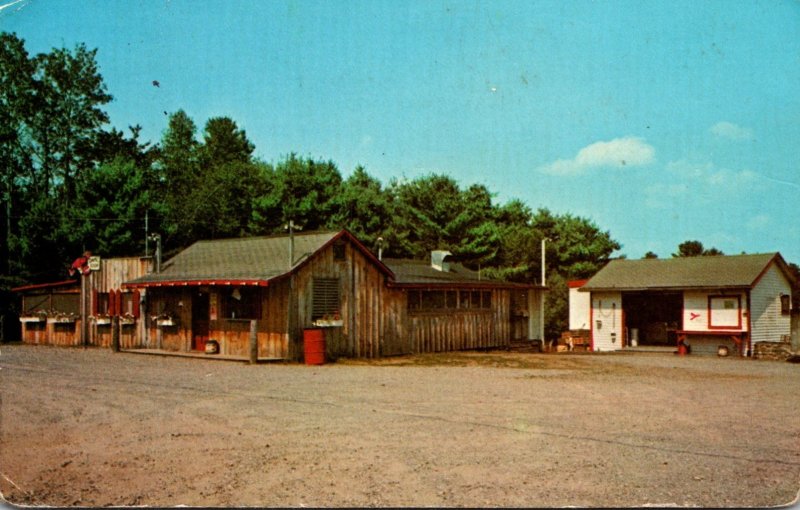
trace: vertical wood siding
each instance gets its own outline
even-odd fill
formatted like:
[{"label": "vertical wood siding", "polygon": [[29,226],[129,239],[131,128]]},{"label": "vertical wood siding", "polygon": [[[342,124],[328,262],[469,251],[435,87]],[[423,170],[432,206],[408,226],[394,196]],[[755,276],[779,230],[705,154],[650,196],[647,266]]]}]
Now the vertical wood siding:
[{"label": "vertical wood siding", "polygon": [[408,313],[408,331],[411,336],[412,353],[440,352],[509,346],[511,335],[510,290],[492,290],[492,310],[462,310],[435,312]]},{"label": "vertical wood siding", "polygon": [[[146,258],[133,257],[102,259],[100,270],[90,273],[88,277],[88,293],[84,298],[89,301],[88,308],[91,316],[91,298],[96,293],[107,293],[111,291],[119,291],[129,297],[133,294],[132,290],[122,289],[122,283],[146,275],[150,266],[150,260]],[[146,322],[144,317],[140,316],[131,324],[120,325],[120,348],[127,348],[136,347],[146,335]],[[93,321],[89,321],[88,328],[90,345],[105,347],[111,347],[112,325],[98,325]],[[131,313],[133,310],[121,309],[120,314]],[[80,335],[80,328],[75,331]]]},{"label": "vertical wood siding", "polygon": [[[289,358],[287,326],[287,314],[289,298],[289,286],[287,281],[279,282],[261,289],[261,316],[257,323],[258,356],[262,358],[284,359]],[[249,357],[249,341],[250,321],[245,319],[241,320],[229,319],[210,320],[209,333],[209,339],[219,341],[221,354],[234,356]],[[210,292],[219,294],[224,291],[218,288],[212,288]]]},{"label": "vertical wood siding", "polygon": [[297,295],[297,325],[292,334],[295,342],[300,345],[298,354],[302,353],[302,329],[313,327],[313,283],[315,278],[333,278],[339,281],[341,329],[337,331],[332,328],[326,328],[327,336],[334,340],[335,345],[328,351],[333,357],[343,356],[372,358],[380,356],[384,322],[383,315],[385,292],[385,276],[359,251],[349,243],[345,247],[345,255],[343,260],[335,260],[334,247],[330,246],[320,252],[297,273],[295,282]]}]

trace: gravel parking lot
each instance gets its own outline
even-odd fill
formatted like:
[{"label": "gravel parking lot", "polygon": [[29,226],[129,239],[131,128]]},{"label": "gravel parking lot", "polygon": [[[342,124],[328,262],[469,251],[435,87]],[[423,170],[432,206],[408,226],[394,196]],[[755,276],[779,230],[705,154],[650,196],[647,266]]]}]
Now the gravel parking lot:
[{"label": "gravel parking lot", "polygon": [[7,501],[18,504],[73,506],[141,505],[258,506],[496,506],[781,506],[796,500],[800,486],[800,364],[668,354],[538,354],[495,352],[413,356],[374,361],[346,361],[315,367],[293,364],[248,364],[111,352],[107,350],[5,345],[0,348],[0,381],[2,392],[0,451],[0,488]]}]

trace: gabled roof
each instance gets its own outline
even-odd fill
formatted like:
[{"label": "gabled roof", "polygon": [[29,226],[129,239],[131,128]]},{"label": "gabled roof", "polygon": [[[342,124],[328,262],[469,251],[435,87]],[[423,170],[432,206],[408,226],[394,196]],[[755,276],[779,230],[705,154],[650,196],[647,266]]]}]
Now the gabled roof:
[{"label": "gabled roof", "polygon": [[270,280],[286,276],[304,265],[310,257],[338,239],[346,237],[385,273],[390,274],[388,269],[347,230],[335,232],[298,233],[294,235],[294,265],[289,262],[289,235],[201,241],[195,243],[161,265],[161,272],[149,274],[125,283],[129,287],[140,287],[170,285],[194,285],[219,284],[267,286]]},{"label": "gabled roof", "polygon": [[646,259],[634,260],[620,259],[612,260],[582,287],[580,291],[627,290],[625,291],[648,290],[726,288],[752,288],[768,268],[770,264],[774,261],[790,282],[794,282],[785,262],[779,253],[766,253],[749,255],[680,257],[668,259]]},{"label": "gabled roof", "polygon": [[477,272],[469,269],[458,263],[449,263],[449,271],[441,271],[431,266],[429,261],[384,258],[383,262],[394,272],[394,279],[389,286],[400,287],[424,287],[428,288],[459,287],[526,288],[531,288],[533,285],[493,280],[483,277]]}]

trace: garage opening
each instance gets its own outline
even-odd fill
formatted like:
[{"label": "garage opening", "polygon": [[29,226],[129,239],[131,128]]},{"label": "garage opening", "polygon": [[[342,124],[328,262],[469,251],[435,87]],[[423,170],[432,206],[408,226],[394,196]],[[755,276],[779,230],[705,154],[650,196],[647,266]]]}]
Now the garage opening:
[{"label": "garage opening", "polygon": [[631,345],[631,340],[638,337],[638,345],[649,346],[674,346],[676,341],[676,332],[680,327],[682,319],[683,300],[682,293],[654,292],[630,292],[622,294],[622,303],[628,340],[627,345]]}]

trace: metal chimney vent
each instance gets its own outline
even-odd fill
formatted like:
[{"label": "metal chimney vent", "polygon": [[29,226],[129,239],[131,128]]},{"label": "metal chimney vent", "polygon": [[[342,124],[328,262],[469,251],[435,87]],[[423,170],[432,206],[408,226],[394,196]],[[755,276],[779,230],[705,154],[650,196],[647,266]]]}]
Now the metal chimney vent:
[{"label": "metal chimney vent", "polygon": [[445,259],[453,254],[451,252],[442,250],[435,250],[431,252],[431,267],[439,271],[446,272],[450,272],[450,265]]}]

